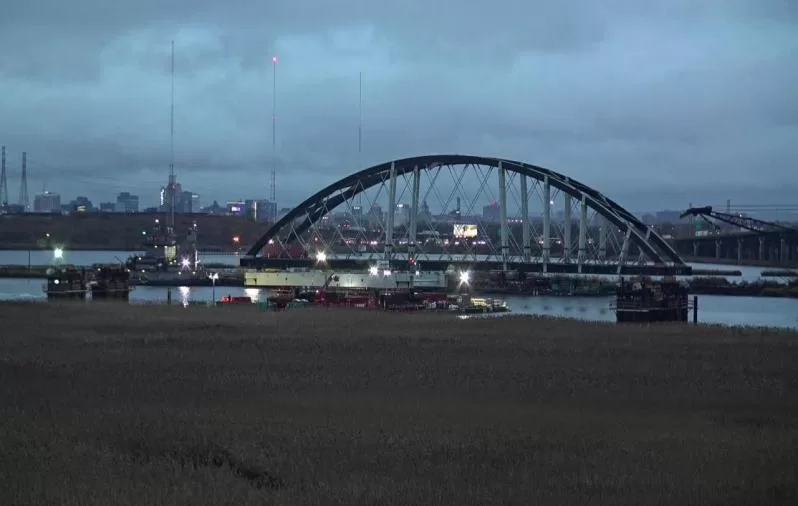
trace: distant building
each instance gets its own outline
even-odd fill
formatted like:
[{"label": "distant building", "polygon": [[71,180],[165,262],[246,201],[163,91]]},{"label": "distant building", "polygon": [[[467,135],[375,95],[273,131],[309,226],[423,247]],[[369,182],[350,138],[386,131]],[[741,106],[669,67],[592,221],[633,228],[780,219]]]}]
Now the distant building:
[{"label": "distant building", "polygon": [[94,210],[94,207],[91,201],[87,197],[83,196],[79,196],[69,204],[71,212],[90,212]]},{"label": "distant building", "polygon": [[363,227],[365,222],[363,209],[362,205],[357,204],[352,206],[348,214],[348,218],[351,220],[353,226],[359,227]]},{"label": "distant building", "polygon": [[215,215],[222,215],[226,214],[226,207],[222,206],[216,201],[214,200],[212,204],[201,209],[201,212],[210,214]]},{"label": "distant building", "polygon": [[382,227],[383,219],[383,210],[379,204],[373,204],[371,208],[366,215],[367,226],[373,229],[377,229]]},{"label": "distant building", "polygon": [[417,221],[422,227],[427,228],[431,227],[433,222],[431,213],[428,204],[425,199],[422,203],[420,211],[418,216]]},{"label": "distant building", "polygon": [[171,210],[173,205],[176,212],[178,212],[179,200],[183,192],[182,187],[179,183],[176,182],[176,178],[170,175],[170,179],[167,185],[161,188],[159,196],[159,203],[161,211],[166,212]]},{"label": "distant building", "polygon": [[[117,195],[114,211],[121,213],[137,213],[139,210],[139,196],[130,194],[129,192],[122,192]],[[102,211],[102,204],[101,209]]]},{"label": "distant building", "polygon": [[498,203],[494,201],[490,204],[483,207],[482,212],[483,221],[487,223],[492,223],[499,222],[501,218],[500,207]]},{"label": "distant building", "polygon": [[112,213],[117,212],[117,203],[113,202],[104,202],[99,204],[99,211],[105,213]]},{"label": "distant building", "polygon": [[267,200],[257,200],[251,199],[249,200],[245,200],[244,203],[246,210],[245,215],[251,219],[258,221],[272,222],[276,221],[277,213],[277,204]]},{"label": "distant building", "polygon": [[199,195],[189,191],[181,191],[178,199],[176,203],[175,210],[182,213],[197,213],[201,211],[200,201],[200,197]]},{"label": "distant building", "polygon": [[395,208],[394,225],[396,227],[408,227],[410,222],[411,209],[409,205],[402,203],[398,203]]},{"label": "distant building", "polygon": [[233,216],[245,216],[247,213],[247,206],[245,201],[229,201],[226,206],[226,214]]},{"label": "distant building", "polygon": [[202,208],[201,204],[200,195],[196,193],[191,193],[191,212],[193,213],[197,213],[201,212]]},{"label": "distant building", "polygon": [[43,213],[61,212],[61,199],[59,194],[45,191],[40,194],[35,195],[33,208],[34,212]]}]

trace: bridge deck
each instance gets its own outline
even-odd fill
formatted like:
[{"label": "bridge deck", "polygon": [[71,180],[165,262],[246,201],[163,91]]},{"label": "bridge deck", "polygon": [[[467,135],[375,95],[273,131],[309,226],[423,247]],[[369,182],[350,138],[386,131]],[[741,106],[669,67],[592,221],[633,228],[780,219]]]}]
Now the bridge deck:
[{"label": "bridge deck", "polygon": [[[603,275],[648,275],[653,276],[692,275],[692,267],[688,265],[670,264],[631,263],[621,265],[612,261],[586,260],[581,264],[574,261],[569,262],[559,259],[545,263],[539,258],[533,258],[527,263],[520,256],[507,257],[506,270],[536,273]],[[323,262],[313,258],[288,259],[284,258],[242,257],[240,261],[241,267],[255,269],[322,268],[367,271],[377,263],[384,261],[384,256],[377,254],[365,254],[361,256],[353,255],[331,255],[325,258]],[[436,255],[426,255],[417,257],[413,268],[422,268],[426,271],[445,271],[452,265],[477,271],[500,270],[505,269],[505,262],[495,255],[472,255],[468,256]],[[408,270],[410,265],[407,254],[395,254],[389,264],[393,269]]]}]

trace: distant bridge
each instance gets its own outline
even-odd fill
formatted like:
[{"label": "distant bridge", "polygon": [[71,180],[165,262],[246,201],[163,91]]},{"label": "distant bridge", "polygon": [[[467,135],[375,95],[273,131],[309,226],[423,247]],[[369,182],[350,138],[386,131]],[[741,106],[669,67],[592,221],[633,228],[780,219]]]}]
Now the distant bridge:
[{"label": "distant bridge", "polygon": [[[719,263],[734,263],[740,265],[750,264],[780,267],[798,267],[798,229],[793,225],[770,222],[746,216],[741,213],[720,212],[708,207],[690,208],[682,214],[683,218],[698,219],[710,226],[702,232],[706,235],[678,238],[671,241],[677,251],[692,260],[715,261]],[[725,229],[720,224],[727,225]]]},{"label": "distant bridge", "polygon": [[378,262],[396,270],[443,271],[453,265],[459,268],[570,274],[639,274],[662,275],[690,274],[691,269],[672,246],[623,207],[596,190],[565,175],[535,165],[499,158],[463,155],[426,155],[387,162],[358,171],[316,192],[272,225],[241,259],[241,267],[283,269],[294,267],[326,269],[370,269]]}]

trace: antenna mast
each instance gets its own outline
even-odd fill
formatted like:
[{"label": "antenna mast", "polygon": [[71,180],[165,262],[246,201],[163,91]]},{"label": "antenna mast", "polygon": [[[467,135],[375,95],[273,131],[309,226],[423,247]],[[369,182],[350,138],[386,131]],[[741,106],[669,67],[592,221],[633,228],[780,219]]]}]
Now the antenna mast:
[{"label": "antenna mast", "polygon": [[[357,158],[357,170],[361,170],[362,135],[362,97],[363,75],[362,70],[359,74],[359,91],[358,114],[358,121],[357,144],[358,153]],[[361,213],[362,211],[362,192],[359,192],[357,202],[361,207]]]},{"label": "antenna mast", "polygon": [[276,76],[278,60],[277,56],[272,56],[273,70],[272,116],[272,162],[270,188],[270,200],[273,206],[276,204],[276,161],[277,157],[276,150]]},{"label": "antenna mast", "polygon": [[361,149],[362,149],[362,80],[363,76],[361,71],[359,74],[359,94],[358,117],[358,165],[358,169],[359,169]]},{"label": "antenna mast", "polygon": [[23,212],[28,212],[30,208],[28,190],[27,164],[26,157],[27,156],[26,152],[22,152],[22,167],[21,182],[19,200],[19,205],[23,207]]},{"label": "antenna mast", "polygon": [[168,226],[170,234],[174,229],[176,186],[174,167],[174,82],[174,72],[175,68],[174,61],[174,39],[171,42],[171,84],[170,107],[170,149],[169,182],[170,212]]},{"label": "antenna mast", "polygon": [[6,147],[2,145],[0,157],[0,208],[4,208],[8,206],[8,189],[7,184],[6,161]]}]

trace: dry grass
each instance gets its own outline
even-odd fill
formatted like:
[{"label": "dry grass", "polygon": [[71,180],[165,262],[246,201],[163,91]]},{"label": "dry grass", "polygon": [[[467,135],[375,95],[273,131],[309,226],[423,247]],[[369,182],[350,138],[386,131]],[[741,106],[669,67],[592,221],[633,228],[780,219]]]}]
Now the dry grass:
[{"label": "dry grass", "polygon": [[798,334],[785,332],[682,326],[624,327],[532,318],[462,321],[448,316],[315,310],[270,314],[247,308],[128,307],[96,304],[75,306],[0,304],[0,504],[140,505],[369,504],[613,504],[798,504]]}]

